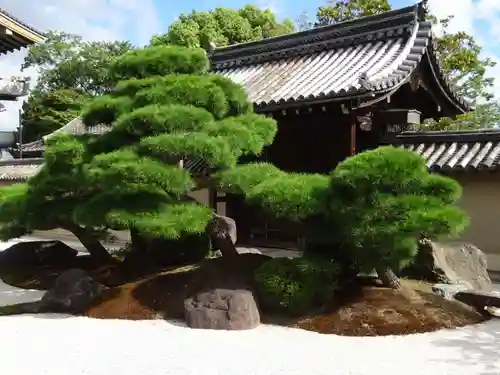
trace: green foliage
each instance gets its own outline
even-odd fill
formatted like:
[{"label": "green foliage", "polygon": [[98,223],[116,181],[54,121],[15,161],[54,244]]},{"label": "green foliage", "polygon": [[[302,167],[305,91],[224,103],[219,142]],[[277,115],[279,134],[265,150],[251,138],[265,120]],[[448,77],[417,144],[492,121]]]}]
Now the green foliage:
[{"label": "green foliage", "polygon": [[494,128],[500,124],[500,104],[496,101],[492,101],[490,102],[476,105],[473,111],[459,115],[454,119],[447,117],[443,117],[437,120],[431,119],[426,119],[420,128],[426,131],[460,130],[485,129]]},{"label": "green foliage", "polygon": [[233,44],[252,41],[287,34],[294,31],[294,25],[292,21],[287,19],[280,23],[270,9],[263,10],[253,5],[247,5],[240,10],[218,7],[214,11],[202,12],[193,11],[189,14],[182,14],[177,21],[172,24],[166,34],[154,36],[151,42],[154,46],[171,44],[189,47],[203,48],[207,49],[210,43],[215,43],[216,46],[221,47]]},{"label": "green foliage", "polygon": [[[160,46],[149,48],[145,50],[134,50],[125,54],[112,65],[111,74],[119,80],[130,79],[128,78],[137,79],[174,74],[202,74],[208,71],[209,65],[204,50],[195,48],[187,50],[184,48],[178,47],[164,48]],[[146,59],[149,64],[143,64]]]},{"label": "green foliage", "polygon": [[276,217],[283,217],[298,221],[316,213],[322,209],[325,190],[329,182],[328,177],[316,174],[285,173],[269,163],[250,163],[234,169],[229,169],[217,174],[219,186],[227,191],[244,195],[249,203],[263,208]]},{"label": "green foliage", "polygon": [[319,7],[317,11],[316,18],[317,18],[315,26],[320,26],[338,23],[355,19],[362,17],[374,15],[389,11],[392,8],[387,0],[329,0],[326,5]]},{"label": "green foliage", "polygon": [[[274,120],[251,114],[251,106],[243,89],[226,79],[207,74],[208,59],[203,51],[178,47],[155,46],[123,54],[111,68],[115,75],[124,77],[115,90],[92,101],[84,111],[83,118],[86,125],[107,124],[112,129],[103,136],[88,141],[85,148],[86,153],[79,169],[86,185],[92,187],[93,196],[73,208],[74,219],[86,226],[136,230],[144,237],[178,239],[188,234],[202,233],[212,216],[211,209],[197,203],[188,196],[191,190],[198,188],[196,179],[186,170],[179,167],[179,160],[187,158],[201,159],[220,170],[235,168],[239,157],[247,153],[260,153],[265,145],[272,140],[277,128]],[[233,132],[218,130],[227,129],[228,123],[234,125],[236,132],[248,134],[244,141],[236,142]]]},{"label": "green foliage", "polygon": [[264,263],[255,273],[255,278],[259,299],[264,307],[272,311],[283,312],[292,315],[303,313],[328,301],[332,296],[337,285],[337,279],[339,275],[339,269],[335,264],[320,258],[275,258]]},{"label": "green foliage", "polygon": [[0,227],[0,240],[7,240],[21,236],[29,232],[29,225],[24,218],[28,208],[27,206],[28,202],[27,198],[28,188],[27,184],[15,184],[1,188],[0,190],[0,221],[2,224]]},{"label": "green foliage", "polygon": [[100,95],[111,90],[116,83],[115,78],[109,74],[109,68],[116,58],[126,52],[132,50],[132,45],[128,42],[115,41],[111,42],[86,42],[79,36],[62,32],[48,31],[45,41],[29,47],[28,52],[23,64],[23,69],[36,68],[38,73],[37,83],[29,98],[21,120],[23,131],[23,143],[34,141],[58,129],[79,115],[85,103],[90,97]]},{"label": "green foliage", "polygon": [[116,58],[126,52],[132,50],[132,45],[128,42],[117,41],[105,42],[86,42],[79,36],[62,32],[50,31],[46,33],[46,39],[41,43],[29,47],[28,52],[23,65],[23,69],[33,67],[37,68],[39,75],[35,90],[44,93],[62,89],[73,89],[91,95],[97,95],[108,91],[116,84],[109,74],[109,68]]},{"label": "green foliage", "polygon": [[358,268],[368,271],[379,267],[396,269],[412,259],[416,251],[417,240],[423,236],[429,238],[454,235],[463,230],[467,223],[466,215],[456,205],[461,193],[461,188],[454,180],[428,172],[425,161],[414,152],[392,147],[383,147],[348,158],[337,166],[330,176],[308,174],[286,173],[269,164],[263,163],[253,163],[218,173],[219,185],[229,191],[243,194],[249,202],[260,206],[274,216],[298,221],[304,224],[308,241],[315,243],[332,258],[340,261],[344,259],[355,262]]},{"label": "green foliage", "polygon": [[21,120],[23,135],[23,143],[35,141],[67,124],[71,120],[79,115],[83,107],[89,98],[88,94],[72,89],[61,89],[47,93],[34,92],[28,99],[23,106],[23,111]]},{"label": "green foliage", "polygon": [[467,224],[466,215],[455,205],[461,194],[460,186],[453,179],[428,173],[424,159],[412,152],[394,147],[382,147],[352,157],[339,164],[331,176],[330,190],[331,198],[328,205],[327,216],[335,220],[346,250],[350,252],[362,271],[380,267],[398,268],[413,258],[417,250],[417,241],[422,235],[429,238],[458,234]]},{"label": "green foliage", "polygon": [[134,99],[134,107],[137,108],[152,104],[178,104],[193,105],[205,109],[214,115],[217,119],[221,119],[228,115],[229,107],[229,103],[224,90],[213,81],[210,76],[180,75],[172,75],[164,78],[156,85],[148,89],[140,90],[136,95]]},{"label": "green foliage", "polygon": [[494,77],[488,76],[487,70],[497,64],[489,58],[481,58],[482,49],[477,43],[474,37],[462,31],[456,32],[450,32],[449,27],[450,23],[453,19],[453,16],[449,16],[443,19],[437,19],[436,17],[430,16],[433,23],[442,30],[442,35],[436,39],[437,45],[436,54],[443,72],[447,77],[456,87],[458,95],[472,101],[473,104],[490,101],[493,97],[491,90],[494,84]]}]

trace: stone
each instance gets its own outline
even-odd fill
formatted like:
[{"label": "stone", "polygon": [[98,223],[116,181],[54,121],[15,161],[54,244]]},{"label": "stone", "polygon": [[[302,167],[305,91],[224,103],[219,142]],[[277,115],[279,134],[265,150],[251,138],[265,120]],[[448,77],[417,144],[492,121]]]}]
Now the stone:
[{"label": "stone", "polygon": [[455,295],[459,292],[464,291],[466,291],[470,289],[468,285],[458,284],[434,284],[432,287],[433,292],[448,300],[453,300]]},{"label": "stone", "polygon": [[0,267],[27,267],[38,266],[65,265],[75,260],[78,254],[77,250],[72,248],[60,241],[28,241],[26,242],[20,242],[1,252],[0,253]]},{"label": "stone", "polygon": [[86,271],[79,269],[71,269],[61,274],[56,280],[55,286],[46,293],[42,298],[40,304],[41,311],[64,313],[80,313],[91,307],[95,300],[101,296],[104,291],[108,288],[96,282]]},{"label": "stone", "polygon": [[185,300],[184,305],[185,319],[189,327],[200,329],[227,330],[246,330],[256,328],[260,323],[260,314],[254,297],[252,292],[248,290],[238,289],[234,290],[222,289],[214,289],[209,291],[199,293],[193,297]]},{"label": "stone", "polygon": [[487,260],[485,254],[478,248],[472,244],[464,243],[441,243],[425,240],[421,242],[418,255],[412,265],[402,272],[403,275],[418,278],[432,283],[465,285],[469,290],[488,291],[492,291],[492,284],[487,269]]},{"label": "stone", "polygon": [[235,245],[237,240],[237,235],[236,222],[232,219],[225,216],[214,214],[212,220],[207,224],[206,231],[210,237],[211,244],[214,251],[217,251],[224,256],[233,256],[238,255]]},{"label": "stone", "polygon": [[262,252],[259,250],[255,248],[243,247],[237,247],[236,249],[239,254],[249,254],[247,253],[254,254],[258,254],[262,255]]},{"label": "stone", "polygon": [[479,311],[484,311],[487,307],[494,308],[500,308],[500,296],[496,293],[492,293],[476,291],[463,291],[456,293],[454,297],[456,300],[475,308]]},{"label": "stone", "polygon": [[208,225],[207,229],[211,236],[215,236],[216,238],[221,239],[230,238],[233,245],[237,243],[237,229],[235,220],[229,217],[216,214],[214,214],[213,218]]},{"label": "stone", "polygon": [[[238,254],[247,254],[249,253],[254,254],[258,254],[262,255],[263,253],[259,250],[255,248],[241,247],[236,247],[236,250]],[[223,256],[222,252],[220,250],[216,250],[215,252],[214,250],[214,257],[218,258]]]}]

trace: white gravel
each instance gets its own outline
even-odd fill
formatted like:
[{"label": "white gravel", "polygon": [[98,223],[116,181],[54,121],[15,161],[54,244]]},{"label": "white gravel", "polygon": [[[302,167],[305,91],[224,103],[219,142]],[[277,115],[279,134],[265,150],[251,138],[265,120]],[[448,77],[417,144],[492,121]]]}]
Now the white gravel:
[{"label": "white gravel", "polygon": [[[416,375],[500,375],[500,319],[474,326],[425,334],[393,337],[370,337],[360,338],[318,334],[295,329],[263,325],[254,330],[236,332],[193,330],[175,322],[153,321],[100,320],[60,315],[22,315],[0,318],[0,374],[13,375],[267,375]],[[0,281],[0,305],[39,299],[42,292],[21,290],[6,285]]]}]

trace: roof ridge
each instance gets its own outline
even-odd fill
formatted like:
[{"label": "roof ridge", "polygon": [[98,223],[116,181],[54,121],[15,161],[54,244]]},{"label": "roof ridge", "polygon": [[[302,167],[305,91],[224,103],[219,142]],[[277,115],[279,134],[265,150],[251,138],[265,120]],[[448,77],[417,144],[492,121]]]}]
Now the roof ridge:
[{"label": "roof ridge", "polygon": [[43,156],[40,158],[33,158],[13,159],[0,159],[0,166],[11,165],[35,165],[42,164],[44,160]]},{"label": "roof ridge", "polygon": [[452,142],[457,142],[492,141],[500,140],[500,129],[478,129],[476,130],[459,130],[449,131],[445,130],[439,131],[412,131],[404,132],[396,136],[395,142],[399,144],[403,143],[426,143],[437,142],[441,143]]},{"label": "roof ridge", "polygon": [[323,44],[327,42],[357,39],[365,36],[372,41],[378,37],[382,37],[386,34],[401,32],[400,28],[407,28],[425,20],[425,2],[420,2],[415,5],[397,9],[379,14],[319,27],[307,30],[251,42],[237,44],[221,48],[216,48],[211,55],[212,64],[218,65],[226,61],[235,60],[261,54],[268,54],[279,51],[301,48],[311,44]]}]

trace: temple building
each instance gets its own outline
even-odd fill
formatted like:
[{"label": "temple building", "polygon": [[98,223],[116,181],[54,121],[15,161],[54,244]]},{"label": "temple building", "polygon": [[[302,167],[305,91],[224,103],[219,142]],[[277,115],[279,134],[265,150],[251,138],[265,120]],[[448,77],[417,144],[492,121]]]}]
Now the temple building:
[{"label": "temple building", "polygon": [[[4,55],[21,49],[42,41],[44,37],[42,33],[27,25],[18,19],[6,12],[0,9],[0,55]],[[0,71],[0,101],[7,100],[16,100],[19,96],[24,96],[28,94],[30,77],[19,78],[1,77]]]},{"label": "temple building", "polygon": [[[278,121],[278,132],[273,144],[267,147],[260,160],[270,161],[283,170],[308,173],[327,173],[348,156],[386,144],[408,148],[425,158],[430,169],[440,173],[450,174],[464,185],[463,207],[470,213],[472,225],[463,237],[483,249],[491,260],[492,269],[500,270],[500,242],[493,227],[499,222],[495,216],[500,210],[491,209],[500,200],[494,197],[496,185],[500,180],[496,175],[500,152],[500,131],[454,132],[415,132],[416,125],[429,118],[453,117],[469,110],[468,104],[458,95],[441,71],[436,52],[431,23],[427,19],[424,3],[368,17],[273,38],[216,49],[210,55],[213,72],[230,78],[244,87],[258,112],[274,118]],[[235,219],[238,227],[238,239],[241,244],[301,249],[300,229],[278,220],[244,203],[240,197],[206,189],[192,193],[198,200]],[[38,170],[41,165],[45,141],[55,133],[12,151],[16,161],[0,165],[0,182],[21,181]],[[58,131],[80,134],[87,132],[99,134],[107,128],[85,129],[79,117]],[[184,163],[184,167],[197,174],[204,173],[204,162],[191,160]]]}]

